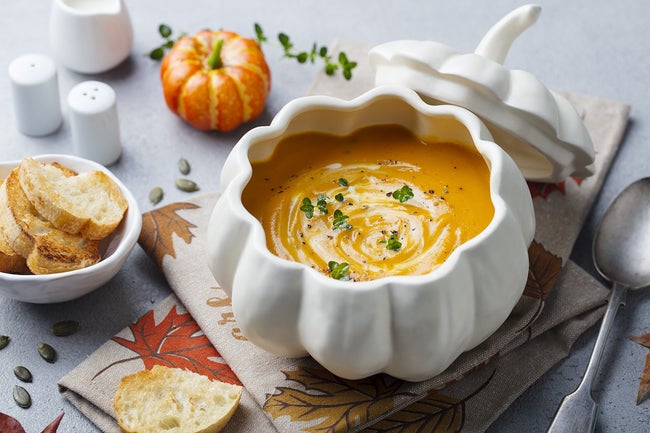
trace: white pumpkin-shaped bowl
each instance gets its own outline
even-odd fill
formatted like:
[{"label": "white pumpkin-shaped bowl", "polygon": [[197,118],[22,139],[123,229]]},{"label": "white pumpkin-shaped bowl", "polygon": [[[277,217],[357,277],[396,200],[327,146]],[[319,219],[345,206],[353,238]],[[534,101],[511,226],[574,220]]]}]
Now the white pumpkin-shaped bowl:
[{"label": "white pumpkin-shaped bowl", "polygon": [[[481,343],[503,323],[522,294],[528,271],[527,248],[534,235],[534,213],[528,188],[520,171],[511,158],[494,142],[488,130],[476,116],[463,108],[452,106],[429,106],[415,92],[399,86],[377,87],[352,101],[322,96],[303,97],[292,101],[281,110],[270,125],[251,130],[235,145],[224,166],[221,179],[222,193],[214,209],[208,228],[209,267],[221,287],[231,296],[234,315],[243,333],[251,342],[268,351],[287,357],[311,356],[334,374],[351,380],[382,372],[407,380],[421,380],[432,377],[445,369],[462,353]],[[421,137],[435,136],[441,140],[468,142],[474,145],[489,167],[490,196],[494,207],[494,215],[487,228],[455,250],[443,264],[428,274],[417,276],[394,276],[361,282],[342,281],[331,278],[303,264],[279,258],[268,250],[263,225],[242,205],[242,194],[252,174],[251,161],[267,159],[283,136],[310,131],[347,135],[362,127],[379,124],[399,124]]]}]

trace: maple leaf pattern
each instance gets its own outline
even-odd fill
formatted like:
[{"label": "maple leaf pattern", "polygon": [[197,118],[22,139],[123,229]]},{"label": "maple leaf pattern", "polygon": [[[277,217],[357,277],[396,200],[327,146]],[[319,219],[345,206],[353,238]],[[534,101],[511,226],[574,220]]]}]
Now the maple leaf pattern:
[{"label": "maple leaf pattern", "polygon": [[414,396],[413,393],[399,391],[403,381],[382,374],[359,380],[347,380],[336,376],[324,369],[314,368],[300,368],[295,371],[283,371],[287,380],[299,383],[303,386],[304,390],[285,387],[276,387],[276,393],[267,397],[263,409],[274,418],[289,416],[293,422],[313,422],[313,425],[304,427],[304,431],[315,433],[332,433],[347,432],[353,427],[393,410],[397,396]]},{"label": "maple leaf pattern", "polygon": [[496,373],[495,368],[486,380],[475,390],[468,395],[462,398],[451,397],[435,390],[430,391],[426,397],[393,414],[381,420],[375,424],[363,430],[363,433],[419,433],[423,432],[438,433],[457,433],[462,430],[465,420],[465,403],[475,396],[489,384]]},{"label": "maple leaf pattern", "polygon": [[374,425],[364,430],[363,433],[417,433],[421,432],[440,433],[453,433],[460,432],[464,423],[464,402],[440,393],[433,393],[425,398],[410,405],[406,408],[380,421]]},{"label": "maple leaf pattern", "polygon": [[542,244],[534,240],[528,250],[530,263],[529,268],[528,277],[524,291],[524,296],[546,300],[554,287],[560,274],[562,266],[562,262],[561,258],[546,250]]},{"label": "maple leaf pattern", "polygon": [[[563,195],[566,195],[566,180],[564,180],[558,183],[550,183],[536,182],[528,181],[528,187],[532,198],[540,197],[546,200],[551,193],[557,191]],[[579,186],[582,183],[583,179],[576,177],[572,176],[566,179],[571,179]]]},{"label": "maple leaf pattern", "polygon": [[241,385],[240,381],[226,363],[217,361],[221,356],[203,333],[189,313],[178,314],[174,305],[164,319],[156,324],[154,318],[154,312],[150,311],[129,327],[133,335],[134,340],[113,336],[113,341],[135,352],[138,355],[111,363],[95,375],[97,376],[116,364],[138,359],[142,360],[146,369],[150,369],[155,365],[160,365],[187,369],[211,378],[234,384]]},{"label": "maple leaf pattern", "polygon": [[[637,405],[647,399],[650,395],[650,352],[646,356],[644,368],[640,382],[637,395]],[[638,336],[631,336],[630,339],[635,342],[645,347],[650,349],[650,333],[649,333]]]},{"label": "maple leaf pattern", "polygon": [[138,242],[146,253],[155,260],[158,266],[162,267],[162,262],[165,255],[176,257],[173,242],[173,234],[175,234],[188,244],[189,244],[194,236],[190,230],[196,226],[178,215],[177,212],[181,210],[192,209],[198,208],[200,206],[190,203],[174,203],[148,212],[143,215],[142,228]]}]

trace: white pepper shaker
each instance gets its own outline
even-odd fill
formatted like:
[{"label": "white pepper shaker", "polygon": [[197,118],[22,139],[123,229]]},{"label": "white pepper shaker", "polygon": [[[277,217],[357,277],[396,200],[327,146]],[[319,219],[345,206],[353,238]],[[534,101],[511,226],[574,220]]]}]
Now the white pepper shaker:
[{"label": "white pepper shaker", "polygon": [[8,72],[10,78],[15,116],[18,130],[24,134],[32,136],[43,136],[52,133],[61,126],[62,120],[56,66],[54,62],[50,57],[40,54],[27,54],[17,58],[10,63]]},{"label": "white pepper shaker", "polygon": [[121,144],[115,91],[107,84],[97,81],[86,81],[78,84],[70,90],[67,101],[70,109],[70,124],[72,136],[74,153],[81,157],[92,160],[106,166],[116,162],[121,153]]}]

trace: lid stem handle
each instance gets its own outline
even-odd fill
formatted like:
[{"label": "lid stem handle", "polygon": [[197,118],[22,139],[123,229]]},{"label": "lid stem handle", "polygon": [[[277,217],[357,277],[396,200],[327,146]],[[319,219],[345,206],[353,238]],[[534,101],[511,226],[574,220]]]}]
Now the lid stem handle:
[{"label": "lid stem handle", "polygon": [[534,24],[537,20],[541,12],[541,7],[534,4],[529,4],[520,7],[510,12],[489,29],[475,50],[475,54],[488,58],[498,63],[503,63],[510,47],[514,40],[525,30]]}]

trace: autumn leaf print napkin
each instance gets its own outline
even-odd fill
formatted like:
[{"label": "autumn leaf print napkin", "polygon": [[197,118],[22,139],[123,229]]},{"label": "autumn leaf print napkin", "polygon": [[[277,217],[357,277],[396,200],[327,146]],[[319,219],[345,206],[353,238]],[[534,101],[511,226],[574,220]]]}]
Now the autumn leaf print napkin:
[{"label": "autumn leaf print napkin", "polygon": [[[370,433],[406,431],[482,432],[528,387],[567,354],[577,337],[601,318],[609,291],[568,259],[585,218],[599,190],[620,141],[628,119],[629,106],[589,96],[566,94],[583,118],[596,146],[595,175],[586,179],[569,178],[558,184],[529,183],[537,220],[536,237],[529,250],[530,270],[524,293],[503,326],[479,346],[461,355],[445,372],[429,380],[415,383],[380,374],[360,380],[347,380],[334,376],[310,358],[286,359],[266,352],[251,344],[240,331],[225,292],[218,287],[204,262],[196,258],[206,257],[206,225],[219,193],[198,194],[189,200],[156,208],[144,215],[140,245],[161,268],[175,294],[129,325],[59,381],[61,393],[105,432],[119,432],[113,417],[112,398],[120,377],[159,364],[183,367],[227,382],[244,384],[245,390],[241,405],[224,432],[359,432]],[[309,93],[335,95],[347,98],[358,95],[373,84],[369,65],[361,62],[351,82],[319,75]],[[347,42],[341,46],[351,58],[365,59],[367,49]]]}]

